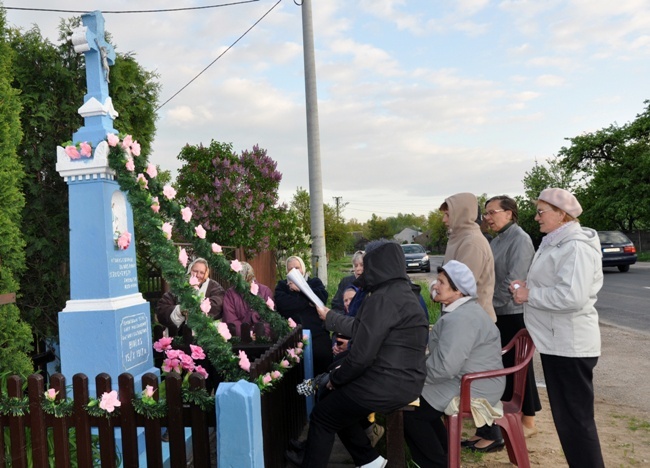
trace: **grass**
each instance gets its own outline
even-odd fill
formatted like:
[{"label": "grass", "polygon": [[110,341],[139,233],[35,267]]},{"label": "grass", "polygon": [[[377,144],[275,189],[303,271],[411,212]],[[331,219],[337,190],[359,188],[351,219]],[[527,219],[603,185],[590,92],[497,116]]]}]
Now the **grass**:
[{"label": "grass", "polygon": [[646,251],[648,252],[638,252],[637,255],[637,260],[640,262],[649,262],[650,260],[650,251]]}]

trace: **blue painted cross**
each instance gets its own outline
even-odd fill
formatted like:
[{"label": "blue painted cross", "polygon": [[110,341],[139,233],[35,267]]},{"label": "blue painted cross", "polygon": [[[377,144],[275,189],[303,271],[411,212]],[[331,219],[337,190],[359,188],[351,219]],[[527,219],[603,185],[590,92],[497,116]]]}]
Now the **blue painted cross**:
[{"label": "blue painted cross", "polygon": [[85,32],[86,48],[84,52],[86,63],[86,74],[87,88],[88,92],[85,97],[84,101],[87,101],[90,97],[95,97],[100,103],[104,103],[106,98],[109,97],[108,87],[110,70],[109,67],[113,65],[115,60],[115,52],[113,46],[109,44],[105,41],[104,19],[100,11],[92,11],[94,12],[82,15],[83,25],[87,28]]}]

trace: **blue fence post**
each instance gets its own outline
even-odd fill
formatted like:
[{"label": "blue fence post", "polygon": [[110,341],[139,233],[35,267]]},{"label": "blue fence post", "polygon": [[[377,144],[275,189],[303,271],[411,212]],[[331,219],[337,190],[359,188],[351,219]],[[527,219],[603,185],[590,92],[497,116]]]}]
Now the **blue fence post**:
[{"label": "blue fence post", "polygon": [[[304,363],[304,379],[310,379],[314,377],[313,354],[313,347],[312,336],[310,330],[303,330],[303,336],[307,336],[307,344],[304,349],[303,357]],[[313,395],[306,397],[306,405],[307,417],[309,418],[310,415],[315,403],[314,396]]]},{"label": "blue fence post", "polygon": [[217,422],[217,448],[218,464],[219,468],[264,468],[263,438],[260,391],[256,384],[241,380],[235,383],[220,383],[217,390],[215,407]]}]

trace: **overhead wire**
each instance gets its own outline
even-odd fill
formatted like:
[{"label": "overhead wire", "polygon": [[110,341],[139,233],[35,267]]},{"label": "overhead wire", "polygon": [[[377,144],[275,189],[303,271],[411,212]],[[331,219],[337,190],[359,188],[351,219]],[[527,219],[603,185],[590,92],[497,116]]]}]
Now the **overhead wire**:
[{"label": "overhead wire", "polygon": [[256,26],[274,9],[280,4],[282,0],[279,0],[265,13],[251,26],[209,64],[181,88],[168,99],[155,109],[157,111],[159,110],[168,103],[178,95],[184,90],[193,82],[197,79],[215,63],[224,55]]},{"label": "overhead wire", "polygon": [[[102,14],[129,14],[150,13],[173,12],[209,9],[248,3],[257,2],[261,0],[242,0],[242,1],[220,4],[202,6],[164,9],[142,10],[102,10]],[[91,12],[88,10],[67,10],[61,9],[41,8],[15,7],[5,6],[4,9],[9,10],[34,11],[43,12],[72,13],[76,14],[78,13],[82,14]]]}]

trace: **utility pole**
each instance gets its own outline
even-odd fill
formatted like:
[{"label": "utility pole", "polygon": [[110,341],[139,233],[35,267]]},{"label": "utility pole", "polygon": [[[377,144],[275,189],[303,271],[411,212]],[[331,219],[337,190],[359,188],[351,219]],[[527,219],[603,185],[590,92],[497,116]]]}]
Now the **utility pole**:
[{"label": "utility pole", "polygon": [[340,196],[332,198],[335,200],[336,206],[336,213],[337,221],[340,220],[340,200],[343,198]]},{"label": "utility pole", "polygon": [[315,66],[313,30],[311,0],[302,0],[302,18],[305,82],[309,173],[310,204],[311,220],[312,254],[312,264],[316,275],[327,287],[327,263],[325,237],[323,199],[321,162],[317,96],[317,88]]}]

